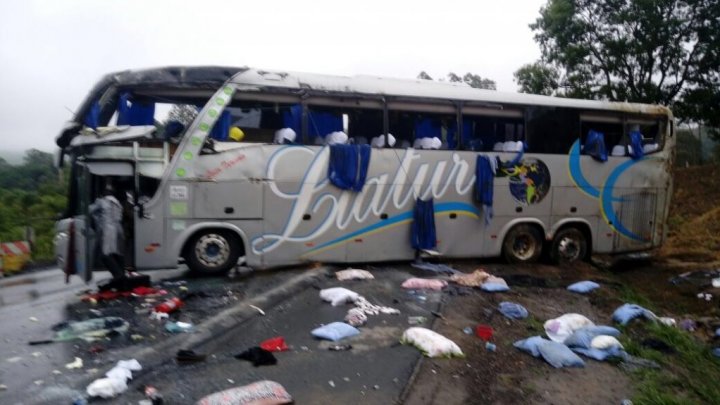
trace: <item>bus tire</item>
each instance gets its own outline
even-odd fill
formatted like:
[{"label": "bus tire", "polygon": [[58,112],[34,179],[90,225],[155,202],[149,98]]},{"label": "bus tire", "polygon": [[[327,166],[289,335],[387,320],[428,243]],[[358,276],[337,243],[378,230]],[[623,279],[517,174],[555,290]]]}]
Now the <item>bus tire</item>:
[{"label": "bus tire", "polygon": [[586,259],[588,252],[588,242],[586,236],[581,230],[574,227],[568,227],[562,229],[555,234],[550,246],[550,259],[554,264],[571,263]]},{"label": "bus tire", "polygon": [[192,272],[200,274],[211,275],[223,274],[236,265],[241,252],[241,246],[239,238],[233,233],[225,230],[209,229],[197,233],[190,240],[187,246],[185,258],[188,266]]},{"label": "bus tire", "polygon": [[541,232],[534,226],[525,224],[521,224],[513,227],[506,235],[503,244],[503,255],[509,263],[532,263],[538,261],[542,253],[543,240]]}]

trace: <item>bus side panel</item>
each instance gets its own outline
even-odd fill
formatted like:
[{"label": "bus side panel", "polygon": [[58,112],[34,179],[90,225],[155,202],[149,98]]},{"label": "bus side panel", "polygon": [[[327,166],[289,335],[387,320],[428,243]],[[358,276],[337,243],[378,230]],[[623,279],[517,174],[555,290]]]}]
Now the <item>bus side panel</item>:
[{"label": "bus side panel", "polygon": [[138,211],[135,212],[135,238],[134,247],[136,268],[141,269],[174,268],[177,266],[177,257],[172,250],[170,241],[165,238],[164,230],[165,228],[165,205],[168,203],[162,190],[158,190],[158,193],[163,193],[159,199],[154,200],[155,204],[151,206],[145,204],[142,217]]}]

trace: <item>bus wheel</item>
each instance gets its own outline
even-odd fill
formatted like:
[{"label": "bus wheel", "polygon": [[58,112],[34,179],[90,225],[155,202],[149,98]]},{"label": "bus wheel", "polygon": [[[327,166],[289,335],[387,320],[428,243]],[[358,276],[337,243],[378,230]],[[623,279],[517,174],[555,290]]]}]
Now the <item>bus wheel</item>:
[{"label": "bus wheel", "polygon": [[186,260],[189,267],[193,272],[204,274],[220,274],[226,272],[236,264],[240,255],[240,244],[237,237],[230,232],[217,230],[209,230],[199,233],[192,238],[189,243],[186,255]]},{"label": "bus wheel", "polygon": [[504,240],[503,245],[503,254],[506,260],[511,263],[529,263],[536,262],[542,254],[543,239],[541,233],[536,227],[529,225],[522,224],[514,227],[509,231]]},{"label": "bus wheel", "polygon": [[570,227],[559,230],[556,234],[551,243],[550,256],[551,261],[556,264],[565,263],[571,263],[576,261],[585,259],[588,251],[588,246],[587,239],[582,231],[574,227]]}]

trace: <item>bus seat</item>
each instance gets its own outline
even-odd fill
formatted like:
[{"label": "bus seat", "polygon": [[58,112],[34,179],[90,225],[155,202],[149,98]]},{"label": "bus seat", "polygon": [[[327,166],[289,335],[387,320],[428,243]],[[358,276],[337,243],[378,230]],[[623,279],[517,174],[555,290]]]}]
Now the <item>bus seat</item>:
[{"label": "bus seat", "polygon": [[616,145],[612,148],[611,152],[611,156],[626,156],[626,150],[624,145]]},{"label": "bus seat", "polygon": [[651,144],[647,144],[643,145],[643,151],[645,154],[652,153],[658,150],[659,150],[659,144],[655,143],[649,143]]},{"label": "bus seat", "polygon": [[[371,146],[377,148],[381,148],[385,147],[386,143],[385,139],[386,139],[385,135],[384,134],[372,138],[371,142]],[[395,137],[391,134],[388,134],[387,139],[387,145],[391,147],[395,145],[396,141]]]},{"label": "bus seat", "polygon": [[291,128],[283,128],[276,131],[274,138],[274,143],[279,144],[291,144],[295,142],[296,138],[296,132]]},{"label": "bus seat", "polygon": [[325,142],[327,145],[346,144],[348,143],[348,135],[341,131],[335,131],[330,133],[325,136]]}]

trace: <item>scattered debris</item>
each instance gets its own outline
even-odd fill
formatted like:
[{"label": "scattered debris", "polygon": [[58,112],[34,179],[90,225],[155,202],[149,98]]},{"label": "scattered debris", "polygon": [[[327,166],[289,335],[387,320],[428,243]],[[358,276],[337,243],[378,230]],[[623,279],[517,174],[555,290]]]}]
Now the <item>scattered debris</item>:
[{"label": "scattered debris", "polygon": [[591,281],[581,281],[573,284],[567,287],[567,290],[572,292],[584,294],[592,291],[600,287],[598,283]]},{"label": "scattered debris", "polygon": [[555,342],[562,343],[577,330],[583,327],[590,326],[594,326],[594,323],[584,316],[579,314],[569,313],[571,314],[565,314],[557,318],[548,320],[544,324],[544,329],[548,337]]},{"label": "scattered debris", "polygon": [[447,282],[443,280],[435,279],[409,278],[403,282],[401,286],[406,289],[421,290],[430,290],[439,291],[447,286]]},{"label": "scattered debris", "polygon": [[141,365],[134,359],[126,361],[122,360],[118,362],[116,366],[106,373],[106,378],[97,379],[90,384],[86,389],[87,394],[93,397],[112,398],[121,393],[127,391],[127,380],[132,378],[132,371],[138,371],[142,369]]},{"label": "scattered debris", "polygon": [[256,310],[260,315],[265,316],[265,312],[260,308],[254,305],[249,305],[249,307]]},{"label": "scattered debris", "polygon": [[276,382],[267,380],[263,380],[247,385],[226,390],[209,395],[199,400],[195,405],[219,405],[242,404],[256,403],[277,404],[285,404],[292,403],[293,399],[287,392],[283,386]]},{"label": "scattered debris", "polygon": [[485,346],[486,350],[493,352],[496,352],[497,348],[497,347],[494,343],[488,342],[486,342]]},{"label": "scattered debris", "polygon": [[333,351],[347,351],[352,349],[352,345],[347,344],[345,345],[332,345],[328,347],[328,350]]},{"label": "scattered debris", "polygon": [[179,298],[173,297],[154,307],[154,311],[158,313],[164,313],[168,314],[176,311],[180,309],[183,305],[183,301]]},{"label": "scattered debris", "polygon": [[22,357],[18,356],[14,357],[6,359],[6,361],[10,363],[14,363],[18,362],[22,360]]},{"label": "scattered debris", "polygon": [[490,292],[505,292],[510,290],[510,289],[506,282],[503,278],[497,277],[490,275],[486,280],[480,287],[483,291]]},{"label": "scattered debris", "polygon": [[342,287],[336,287],[332,288],[324,289],[320,291],[320,297],[323,301],[330,302],[332,306],[336,306],[343,305],[349,302],[355,302],[359,296],[357,293]]},{"label": "scattered debris", "polygon": [[334,322],[314,329],[311,333],[314,337],[327,340],[336,341],[360,334],[359,330],[352,326],[342,322]]},{"label": "scattered debris", "polygon": [[252,347],[238,354],[234,355],[235,359],[240,359],[250,361],[255,367],[269,365],[273,365],[277,364],[277,360],[273,354],[269,351],[257,346],[256,347]]},{"label": "scattered debris", "polygon": [[467,274],[462,273],[451,276],[450,280],[460,285],[468,287],[480,287],[491,275],[481,269],[476,269],[473,273]]},{"label": "scattered debris", "polygon": [[336,276],[339,281],[356,280],[370,280],[375,278],[370,272],[365,270],[355,269],[348,268],[348,269],[336,272]]},{"label": "scattered debris", "polygon": [[412,267],[420,269],[437,273],[456,274],[461,272],[449,266],[442,264],[435,264],[419,260],[411,263]]},{"label": "scattered debris", "polygon": [[152,311],[150,314],[150,318],[154,320],[158,320],[159,321],[169,318],[169,314],[168,313],[158,312]]},{"label": "scattered debris", "polygon": [[521,305],[516,303],[504,301],[499,304],[498,310],[506,317],[512,319],[522,319],[526,318],[529,314],[527,310]]},{"label": "scattered debris", "polygon": [[152,386],[146,386],[144,390],[144,393],[146,397],[150,400],[152,405],[159,405],[164,403],[164,398],[156,388]]},{"label": "scattered debris", "polygon": [[690,319],[684,319],[680,321],[679,326],[680,329],[691,332],[696,330],[697,326],[696,322],[694,320]]},{"label": "scattered debris", "polygon": [[367,321],[367,316],[362,309],[356,307],[349,310],[347,314],[343,320],[352,326],[357,327],[364,325]]},{"label": "scattered debris", "polygon": [[65,368],[68,369],[79,369],[83,367],[83,361],[81,358],[77,357],[75,357],[74,361],[65,365]]},{"label": "scattered debris", "polygon": [[270,352],[281,352],[289,350],[284,338],[279,336],[278,337],[274,337],[266,340],[260,343],[260,347]]},{"label": "scattered debris", "polygon": [[173,333],[181,333],[186,332],[184,333],[192,332],[194,326],[190,323],[182,322],[168,322],[165,324],[165,328],[168,332]]},{"label": "scattered debris", "polygon": [[464,357],[463,353],[456,343],[432,330],[420,327],[411,327],[404,332],[401,339],[401,343],[406,344],[410,344],[416,347],[427,357],[445,357],[449,358],[454,357]]},{"label": "scattered debris", "polygon": [[203,354],[199,354],[191,350],[178,350],[175,358],[178,363],[192,363],[204,361],[208,355]]},{"label": "scattered debris", "polygon": [[545,339],[539,336],[536,336],[515,342],[513,346],[530,354],[535,357],[542,357],[548,363],[555,368],[570,367],[584,367],[584,361],[565,345],[561,343]]},{"label": "scattered debris", "polygon": [[381,313],[384,314],[399,315],[400,311],[394,308],[381,306],[370,303],[366,298],[362,296],[358,296],[354,301],[356,307],[366,314],[369,315],[377,315]]},{"label": "scattered debris", "polygon": [[53,327],[56,331],[55,335],[52,339],[28,342],[31,345],[43,344],[81,339],[90,342],[106,337],[121,333],[126,333],[129,327],[129,323],[123,319],[118,317],[105,317],[103,318],[96,318],[85,321],[77,322],[72,322],[59,324]]},{"label": "scattered debris", "polygon": [[487,325],[478,325],[475,329],[475,333],[477,337],[478,337],[484,341],[488,341],[492,339],[494,332],[493,328],[491,326]]},{"label": "scattered debris", "polygon": [[660,317],[656,319],[661,323],[667,326],[673,327],[677,326],[675,325],[677,324],[675,319],[668,317]]},{"label": "scattered debris", "polygon": [[471,335],[473,333],[473,329],[470,327],[465,327],[464,329],[463,327],[463,332],[467,335]]},{"label": "scattered debris", "polygon": [[33,322],[38,322],[39,320],[39,319],[33,316],[29,317],[29,320]]},{"label": "scattered debris", "polygon": [[335,388],[335,384],[334,381],[330,380],[329,379],[328,384],[333,388]]},{"label": "scattered debris", "polygon": [[408,324],[412,326],[413,326],[425,323],[427,320],[427,318],[423,316],[409,316],[408,319]]}]

